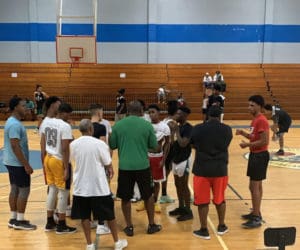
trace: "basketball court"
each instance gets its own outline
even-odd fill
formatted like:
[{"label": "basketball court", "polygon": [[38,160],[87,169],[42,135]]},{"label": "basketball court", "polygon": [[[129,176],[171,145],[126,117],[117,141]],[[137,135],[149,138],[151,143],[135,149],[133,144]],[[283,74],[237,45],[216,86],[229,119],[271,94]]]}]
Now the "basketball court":
[{"label": "basketball court", "polygon": [[[247,150],[239,148],[240,136],[234,136],[230,146],[229,167],[229,183],[226,193],[227,204],[226,223],[229,228],[229,232],[223,236],[218,236],[215,231],[218,224],[217,215],[214,206],[210,205],[208,228],[211,236],[211,240],[204,240],[193,236],[192,231],[200,228],[197,208],[193,206],[194,219],[183,222],[177,222],[176,218],[168,216],[168,211],[176,207],[177,203],[171,204],[162,204],[162,213],[155,215],[155,221],[163,226],[162,232],[152,235],[146,235],[147,220],[146,212],[135,212],[136,204],[132,203],[132,212],[135,231],[134,237],[127,237],[129,245],[127,249],[210,249],[214,250],[221,249],[275,249],[264,246],[264,230],[269,227],[300,227],[300,197],[299,190],[300,168],[300,149],[299,145],[300,135],[300,121],[295,121],[286,138],[285,146],[286,155],[278,157],[273,155],[269,165],[267,180],[263,182],[264,188],[264,193],[262,205],[262,214],[264,222],[261,228],[249,230],[241,228],[240,215],[249,212],[251,205],[250,194],[248,190],[248,179],[245,175],[247,163]],[[32,176],[32,186],[26,214],[26,218],[39,227],[36,231],[19,231],[8,229],[7,225],[10,215],[8,203],[9,185],[8,176],[4,168],[0,165],[0,214],[2,219],[0,223],[1,243],[0,249],[28,250],[33,249],[84,249],[86,245],[80,221],[69,221],[70,226],[77,226],[78,232],[70,235],[57,235],[53,232],[44,232],[46,217],[45,201],[47,188],[44,184],[44,179],[39,158],[39,136],[33,132],[34,124],[30,122],[25,122],[28,135],[33,165],[35,170]],[[122,230],[125,226],[119,199],[114,203],[120,238],[126,237]],[[100,238],[100,249],[112,249],[113,243],[111,235],[105,235]],[[246,128],[251,120],[249,115],[249,121],[224,121],[233,127],[233,134],[236,128]],[[113,156],[113,164],[116,174],[112,180],[111,184],[112,192],[116,192],[117,172],[117,151]],[[168,190],[170,195],[175,198],[176,193],[172,175],[169,180]],[[270,141],[270,149],[271,155],[278,150],[278,143]],[[300,236],[296,235],[296,244],[286,249],[300,249]],[[3,127],[0,128],[1,149],[3,145]],[[73,131],[75,137],[81,136],[76,128]],[[190,175],[190,184],[192,187],[192,175]],[[95,230],[92,235],[95,237]],[[198,123],[194,120],[193,124]]]}]

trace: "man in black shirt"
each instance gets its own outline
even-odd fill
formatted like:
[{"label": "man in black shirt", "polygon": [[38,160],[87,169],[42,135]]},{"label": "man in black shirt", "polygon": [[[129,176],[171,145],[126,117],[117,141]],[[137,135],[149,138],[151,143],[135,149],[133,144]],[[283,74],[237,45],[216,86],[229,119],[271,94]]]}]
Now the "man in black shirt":
[{"label": "man in black shirt", "polygon": [[190,157],[191,153],[190,136],[193,128],[191,124],[187,122],[187,118],[190,113],[190,109],[186,107],[179,107],[176,114],[175,118],[179,125],[174,124],[174,128],[177,140],[171,145],[170,151],[168,156],[171,160],[177,194],[179,203],[179,207],[169,212],[169,216],[178,216],[176,221],[184,221],[188,220],[193,219],[193,215],[190,206],[190,191],[188,186]]},{"label": "man in black shirt", "polygon": [[196,151],[195,154],[195,159],[192,171],[194,175],[194,204],[198,206],[198,210],[201,226],[200,230],[193,231],[195,236],[205,239],[210,239],[209,233],[207,227],[207,221],[210,199],[210,189],[212,189],[213,195],[213,201],[216,207],[219,219],[219,224],[217,230],[218,234],[222,235],[229,231],[224,221],[225,217],[226,204],[225,201],[225,191],[228,181],[227,164],[228,166],[228,148],[232,138],[232,129],[227,125],[220,122],[220,116],[222,112],[221,108],[218,106],[212,106],[209,110],[209,120],[205,123],[197,125],[193,129],[191,137],[191,142]]},{"label": "man in black shirt", "polygon": [[284,133],[287,133],[291,124],[292,120],[290,116],[287,112],[280,108],[276,106],[273,106],[269,104],[266,104],[264,108],[267,114],[271,114],[273,122],[273,124],[271,128],[273,132],[273,136],[272,138],[275,142],[275,140],[279,139],[279,144],[280,148],[276,153],[276,155],[284,155]]},{"label": "man in black shirt", "polygon": [[116,98],[116,107],[115,118],[115,122],[116,122],[126,117],[127,110],[126,101],[125,96],[124,98],[125,90],[126,89],[122,88],[118,91]]}]

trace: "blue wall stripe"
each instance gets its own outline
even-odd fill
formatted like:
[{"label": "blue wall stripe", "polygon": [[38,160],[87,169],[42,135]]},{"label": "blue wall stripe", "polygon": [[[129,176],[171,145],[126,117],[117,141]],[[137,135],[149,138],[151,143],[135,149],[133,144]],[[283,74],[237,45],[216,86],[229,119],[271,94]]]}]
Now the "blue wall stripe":
[{"label": "blue wall stripe", "polygon": [[[185,25],[143,24],[98,24],[97,31],[97,42],[132,42],[183,43],[250,43],[269,42],[296,43],[300,43],[300,25],[208,25]],[[56,24],[50,23],[0,23],[0,41],[26,41],[54,42],[56,35]],[[92,35],[94,27],[90,24],[64,24],[62,28],[63,35]]]}]

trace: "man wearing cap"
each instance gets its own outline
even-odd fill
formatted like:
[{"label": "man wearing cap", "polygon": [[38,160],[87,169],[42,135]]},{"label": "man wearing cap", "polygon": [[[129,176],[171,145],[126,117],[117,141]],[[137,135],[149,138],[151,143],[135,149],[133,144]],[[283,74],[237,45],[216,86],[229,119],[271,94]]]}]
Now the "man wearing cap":
[{"label": "man wearing cap", "polygon": [[207,227],[207,221],[210,199],[210,190],[212,190],[214,203],[218,214],[219,222],[217,229],[217,234],[222,235],[229,231],[225,223],[225,212],[226,208],[225,197],[225,191],[228,181],[228,174],[227,170],[228,160],[228,148],[232,138],[232,129],[227,125],[220,122],[220,116],[222,112],[221,108],[218,106],[212,106],[209,110],[208,116],[209,116],[208,122],[196,125],[193,129],[191,137],[191,142],[195,150],[195,159],[192,171],[194,175],[193,181],[194,197],[194,204],[198,207],[198,211],[200,220],[201,228],[193,232],[194,236],[206,239],[210,239],[209,233]]},{"label": "man wearing cap", "polygon": [[25,101],[18,97],[13,97],[9,103],[9,107],[12,112],[12,114],[7,121],[4,128],[4,153],[3,162],[8,170],[10,183],[9,203],[11,212],[11,218],[8,223],[8,227],[21,230],[34,230],[38,227],[29,223],[29,221],[24,219],[24,215],[28,198],[29,197],[31,180],[30,175],[34,172],[29,162],[29,152],[27,135],[26,130],[20,120],[25,117],[26,108]]}]

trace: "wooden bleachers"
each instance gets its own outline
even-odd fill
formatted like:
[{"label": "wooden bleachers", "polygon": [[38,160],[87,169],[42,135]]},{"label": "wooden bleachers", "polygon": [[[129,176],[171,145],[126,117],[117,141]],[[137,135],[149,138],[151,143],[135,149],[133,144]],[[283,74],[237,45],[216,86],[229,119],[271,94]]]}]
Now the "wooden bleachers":
[{"label": "wooden bleachers", "polygon": [[300,64],[264,64],[263,67],[265,75],[266,81],[268,81],[270,88],[270,92],[275,103],[277,103],[290,114],[293,119],[300,119],[299,107],[300,107]]},{"label": "wooden bleachers", "polygon": [[[77,68],[71,68],[69,64],[30,64],[22,63],[6,64],[4,63],[0,65],[0,102],[7,102],[11,96],[16,94],[20,96],[32,98],[35,87],[38,83],[43,85],[43,90],[50,95],[56,95],[61,97],[66,101],[71,103],[77,114],[78,119],[82,117],[87,109],[90,103],[95,102],[104,104],[108,118],[112,118],[112,112],[115,106],[115,96],[118,89],[125,88],[128,101],[138,98],[145,100],[147,104],[156,102],[156,90],[162,84],[166,84],[167,88],[171,90],[169,98],[176,99],[177,95],[182,92],[184,97],[192,111],[191,119],[202,119],[202,79],[205,73],[209,71],[212,76],[216,70],[220,70],[224,76],[227,86],[225,105],[225,119],[249,119],[247,107],[247,100],[250,95],[255,94],[260,94],[268,98],[268,94],[264,77],[266,69],[259,64],[224,64],[220,65],[214,64],[82,64]],[[18,73],[18,78],[12,78],[11,76],[12,71]],[[120,73],[126,73],[126,78],[120,78]]]}]

